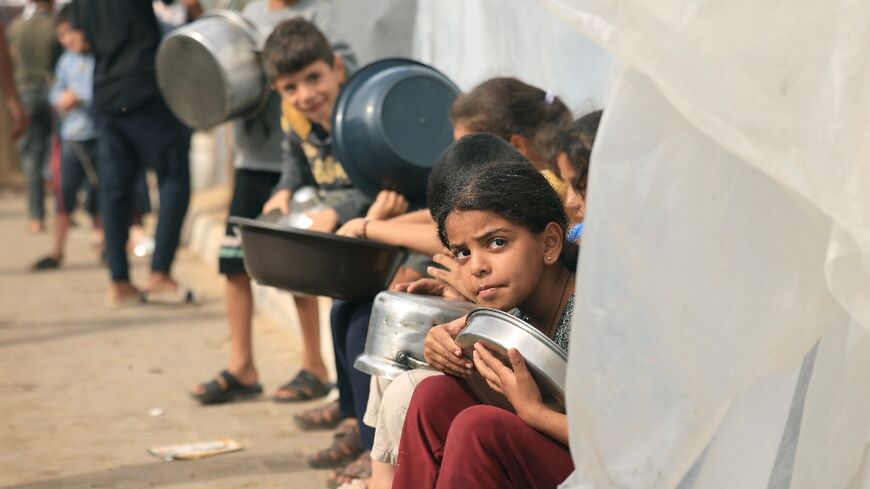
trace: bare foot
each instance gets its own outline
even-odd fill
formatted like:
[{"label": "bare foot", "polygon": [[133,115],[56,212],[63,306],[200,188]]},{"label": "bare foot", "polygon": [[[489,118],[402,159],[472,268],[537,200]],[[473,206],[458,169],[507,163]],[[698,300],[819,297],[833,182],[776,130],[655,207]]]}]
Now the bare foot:
[{"label": "bare foot", "polygon": [[116,307],[128,303],[140,302],[141,298],[141,292],[128,281],[114,281],[110,283],[106,296],[106,305],[110,307]]},{"label": "bare foot", "polygon": [[151,272],[145,282],[144,291],[147,292],[164,292],[171,293],[179,291],[179,284],[166,273],[158,272]]},{"label": "bare foot", "polygon": [[45,229],[44,223],[42,219],[33,218],[29,220],[28,229],[31,234],[42,233]]}]

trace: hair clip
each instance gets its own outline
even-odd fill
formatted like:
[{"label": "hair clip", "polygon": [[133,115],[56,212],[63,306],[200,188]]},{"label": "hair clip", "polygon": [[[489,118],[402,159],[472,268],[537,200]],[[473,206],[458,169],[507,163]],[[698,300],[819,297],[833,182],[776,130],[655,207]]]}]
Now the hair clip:
[{"label": "hair clip", "polygon": [[545,94],[545,102],[548,104],[553,104],[556,98],[556,94],[555,93],[551,91],[547,91]]}]

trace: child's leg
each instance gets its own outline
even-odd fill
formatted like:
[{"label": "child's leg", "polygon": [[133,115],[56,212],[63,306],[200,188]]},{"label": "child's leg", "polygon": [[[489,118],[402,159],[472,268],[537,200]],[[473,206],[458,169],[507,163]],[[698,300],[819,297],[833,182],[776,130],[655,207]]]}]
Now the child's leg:
[{"label": "child's leg", "polygon": [[486,488],[490,487],[526,489],[540,489],[557,487],[573,470],[573,462],[567,447],[532,428],[514,414],[493,406],[479,405],[465,409],[452,421],[444,448],[436,488]]},{"label": "child's leg", "polygon": [[[396,461],[394,487],[409,488],[434,487],[438,478],[449,430],[455,418],[464,410],[479,403],[470,390],[464,380],[445,375],[425,379],[417,386],[407,410],[401,435],[401,447]],[[396,385],[395,381],[391,387]]]},{"label": "child's leg", "polygon": [[295,304],[298,312],[303,341],[302,369],[310,372],[316,376],[321,382],[326,382],[328,377],[328,372],[321,353],[320,326],[318,303],[317,297],[313,296],[300,296],[294,295]]},{"label": "child's leg", "polygon": [[253,297],[250,279],[245,273],[227,275],[225,291],[225,300],[230,336],[230,352],[228,369],[242,384],[255,384],[259,378],[254,362],[252,339]]}]

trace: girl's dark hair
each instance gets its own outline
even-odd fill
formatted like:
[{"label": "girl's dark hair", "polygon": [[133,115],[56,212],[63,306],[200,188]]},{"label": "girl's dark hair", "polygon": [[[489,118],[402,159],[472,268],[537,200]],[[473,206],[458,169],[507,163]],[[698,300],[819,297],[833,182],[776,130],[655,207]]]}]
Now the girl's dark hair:
[{"label": "girl's dark hair", "polygon": [[584,195],[586,191],[590,159],[593,145],[603,111],[599,110],[583,116],[566,127],[549,130],[543,137],[546,142],[546,157],[549,163],[554,166],[559,154],[565,153],[575,172],[575,176],[572,182],[569,182],[576,191]]},{"label": "girl's dark hair", "polygon": [[301,17],[295,17],[278,24],[269,36],[266,41],[261,54],[262,65],[269,81],[274,82],[280,75],[288,75],[296,73],[317,61],[321,60],[332,66],[335,58],[335,54],[331,45],[322,32],[312,23]]},{"label": "girl's dark hair", "polygon": [[[441,202],[435,209],[429,208],[437,225],[439,239],[446,247],[449,243],[445,227],[446,219],[452,212],[476,210],[492,212],[515,224],[522,226],[535,234],[543,232],[550,221],[558,224],[564,233],[567,228],[568,220],[560,198],[543,175],[522,158],[522,160],[509,162],[492,160],[478,165],[463,173],[455,173],[445,180]],[[572,272],[576,270],[578,248],[575,243],[564,241],[560,258],[561,264]],[[453,144],[455,152],[463,152],[472,141],[463,138]],[[487,155],[477,155],[479,159]]]},{"label": "girl's dark hair", "polygon": [[521,163],[528,164],[528,160],[513,147],[505,141],[491,134],[483,133],[476,133],[467,135],[449,145],[439,157],[428,178],[427,187],[427,205],[434,219],[445,198],[445,195],[452,186],[454,181],[462,181],[470,174],[475,172],[479,167],[496,164]]},{"label": "girl's dark hair", "polygon": [[454,101],[450,114],[451,121],[455,124],[460,123],[468,128],[472,132],[486,132],[494,134],[507,141],[515,134],[526,137],[530,142],[530,149],[533,159],[540,159],[544,156],[541,150],[541,142],[538,137],[539,132],[547,127],[568,125],[572,119],[571,112],[559,97],[511,77],[499,77],[490,79],[478,85],[468,93],[462,94]]}]

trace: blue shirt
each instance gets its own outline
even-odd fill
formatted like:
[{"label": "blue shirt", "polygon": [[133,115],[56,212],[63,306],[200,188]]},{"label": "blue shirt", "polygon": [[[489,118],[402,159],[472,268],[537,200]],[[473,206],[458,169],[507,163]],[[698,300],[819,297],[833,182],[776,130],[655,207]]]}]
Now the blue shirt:
[{"label": "blue shirt", "polygon": [[96,138],[96,130],[91,111],[95,59],[93,55],[77,53],[66,51],[60,57],[55,69],[55,82],[50,93],[50,101],[54,107],[63,92],[69,89],[75,93],[80,103],[75,107],[64,113],[59,113],[61,120],[60,134],[62,139],[67,140],[82,141]]}]

